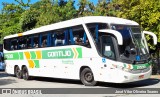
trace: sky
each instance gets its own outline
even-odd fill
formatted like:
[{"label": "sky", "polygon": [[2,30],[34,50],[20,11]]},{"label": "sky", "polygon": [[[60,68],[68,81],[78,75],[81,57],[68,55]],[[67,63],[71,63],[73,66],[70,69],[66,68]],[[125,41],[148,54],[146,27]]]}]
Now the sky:
[{"label": "sky", "polygon": [[[14,1],[16,0],[0,0],[0,10],[3,8],[2,3],[2,2],[13,3],[18,3]],[[31,4],[36,2],[40,0],[30,0],[31,2]],[[29,0],[24,0],[22,1],[27,2]],[[19,0],[19,1],[20,1],[21,0]]]},{"label": "sky", "polygon": [[[3,8],[2,3],[2,2],[15,3],[16,3],[15,0],[0,0],[0,10]],[[30,4],[32,4],[40,0],[30,0],[31,1]],[[89,0],[95,4],[99,1],[97,0]],[[79,0],[75,0],[75,6],[77,9],[77,4]],[[24,0],[22,1],[27,2],[28,0]],[[20,1],[21,0],[19,0],[19,1]]]}]

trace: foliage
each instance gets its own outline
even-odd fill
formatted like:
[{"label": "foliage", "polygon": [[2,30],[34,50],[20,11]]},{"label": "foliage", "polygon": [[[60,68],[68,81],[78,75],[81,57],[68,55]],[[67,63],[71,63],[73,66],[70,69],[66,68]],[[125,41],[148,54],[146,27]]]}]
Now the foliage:
[{"label": "foliage", "polygon": [[[4,36],[17,33],[20,32],[21,32],[20,26],[19,23],[20,18],[21,14],[24,10],[21,6],[22,5],[17,5],[13,4],[3,3],[3,7],[4,5],[2,12],[0,16],[1,16],[0,23],[0,29],[1,37],[3,38]],[[2,42],[2,38],[1,41],[0,42]]]},{"label": "foliage", "polygon": [[[116,11],[116,16],[119,17],[128,19],[133,20],[139,23],[143,29],[144,30],[153,32],[159,37],[160,37],[160,3],[159,0],[113,0],[113,4],[119,7],[118,8]],[[150,42],[149,44],[148,44],[151,49],[155,49],[155,46],[151,45],[151,41],[147,41]],[[147,36],[147,40],[152,40],[151,37]],[[158,37],[158,42],[160,42],[160,38],[159,39]]]},{"label": "foliage", "polygon": [[79,0],[78,6],[79,8],[77,13],[78,17],[87,16],[92,16],[94,11],[95,7],[93,3],[87,0]]},{"label": "foliage", "polygon": [[21,26],[23,30],[24,31],[32,29],[36,27],[38,27],[46,25],[57,22],[68,19],[74,18],[76,15],[76,10],[74,6],[74,2],[71,0],[68,1],[68,2],[61,0],[60,2],[56,1],[54,2],[50,0],[42,0],[38,2],[37,2],[29,7],[31,8],[29,9],[24,12],[23,13],[21,17]]},{"label": "foliage", "polygon": [[108,6],[110,4],[105,1],[107,0],[99,0],[97,5],[95,9],[94,15],[99,16],[108,16],[109,15],[109,11]]}]

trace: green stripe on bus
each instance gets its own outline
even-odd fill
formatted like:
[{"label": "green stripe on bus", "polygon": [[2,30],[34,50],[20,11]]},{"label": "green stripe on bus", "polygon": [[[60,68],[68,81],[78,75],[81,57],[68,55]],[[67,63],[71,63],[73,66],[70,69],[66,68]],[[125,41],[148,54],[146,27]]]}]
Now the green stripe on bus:
[{"label": "green stripe on bus", "polygon": [[[42,53],[42,59],[71,59],[75,57],[73,56],[77,56],[74,58],[82,58],[82,48],[75,48],[76,51],[74,51],[70,48],[66,48],[68,49],[63,49],[49,50],[43,50]],[[5,56],[6,60],[23,60],[24,58],[24,52],[16,52],[14,53],[5,53]],[[30,51],[31,59],[37,59],[36,52],[34,51]]]},{"label": "green stripe on bus", "polygon": [[5,53],[4,55],[7,61],[8,60],[19,60],[19,53],[17,52],[15,53]]},{"label": "green stripe on bus", "polygon": [[135,70],[147,68],[152,64],[147,63],[145,64],[143,64],[133,65],[133,69]]},{"label": "green stripe on bus", "polygon": [[5,56],[5,60],[23,60],[24,59],[23,52],[17,52],[13,53],[5,53],[4,56]]},{"label": "green stripe on bus", "polygon": [[78,54],[78,58],[82,58],[82,49],[80,48],[76,48],[77,51],[79,55]]},{"label": "green stripe on bus", "polygon": [[30,51],[31,59],[36,59],[36,55],[35,51]]},{"label": "green stripe on bus", "polygon": [[35,68],[40,68],[39,60],[33,60],[35,65]]},{"label": "green stripe on bus", "polygon": [[19,52],[19,59],[22,60],[24,59],[23,52]]},{"label": "green stripe on bus", "polygon": [[[130,64],[134,67],[131,69],[136,70],[148,68],[151,64],[149,63],[145,63],[147,64],[138,64],[136,65]],[[124,68],[128,68],[126,63],[125,65],[124,63]]]}]

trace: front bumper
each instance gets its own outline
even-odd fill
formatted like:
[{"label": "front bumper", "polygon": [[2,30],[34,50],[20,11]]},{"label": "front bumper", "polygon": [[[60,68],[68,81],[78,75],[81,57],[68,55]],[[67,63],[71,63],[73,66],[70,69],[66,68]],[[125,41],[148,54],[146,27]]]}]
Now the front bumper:
[{"label": "front bumper", "polygon": [[150,77],[152,73],[152,69],[150,66],[149,69],[147,72],[137,73],[132,73],[117,69],[113,69],[108,72],[107,71],[103,77],[103,82],[119,83],[125,83],[138,81],[143,80],[150,78]]}]

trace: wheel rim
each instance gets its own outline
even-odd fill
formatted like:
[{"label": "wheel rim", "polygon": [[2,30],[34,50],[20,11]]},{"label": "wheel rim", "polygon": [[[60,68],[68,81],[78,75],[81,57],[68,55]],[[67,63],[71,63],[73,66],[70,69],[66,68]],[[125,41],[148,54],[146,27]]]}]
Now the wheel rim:
[{"label": "wheel rim", "polygon": [[26,79],[27,79],[28,74],[27,70],[23,70],[23,78]]},{"label": "wheel rim", "polygon": [[87,72],[84,76],[85,80],[88,82],[92,82],[93,80],[93,76],[91,72]]}]

